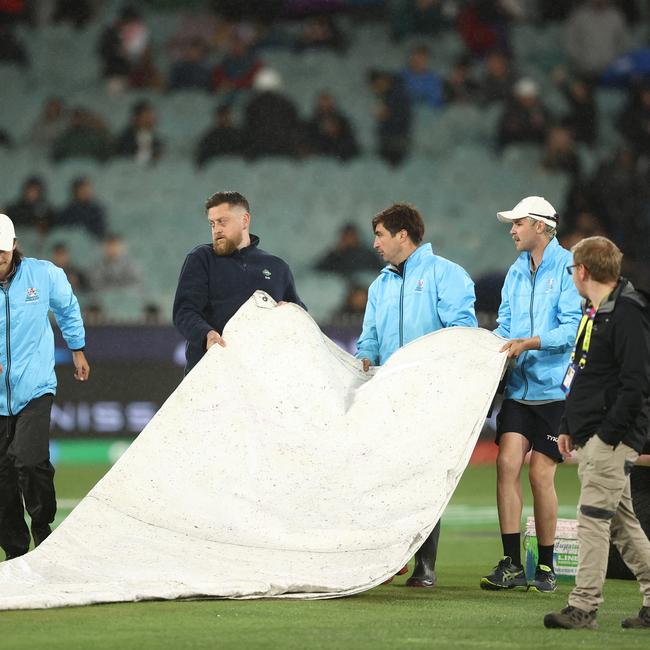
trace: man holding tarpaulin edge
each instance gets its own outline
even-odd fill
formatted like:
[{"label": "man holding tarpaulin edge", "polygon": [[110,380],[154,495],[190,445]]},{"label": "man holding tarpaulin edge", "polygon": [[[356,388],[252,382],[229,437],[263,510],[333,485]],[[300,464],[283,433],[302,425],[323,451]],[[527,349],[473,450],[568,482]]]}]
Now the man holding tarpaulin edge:
[{"label": "man holding tarpaulin edge", "polygon": [[[498,220],[511,226],[510,232],[519,256],[508,271],[504,284],[495,333],[509,340],[502,349],[516,362],[506,376],[504,400],[497,418],[497,503],[504,556],[490,574],[480,578],[480,588],[494,591],[519,588],[541,592],[553,592],[556,588],[553,558],[558,506],[554,480],[557,464],[563,460],[557,448],[557,430],[564,408],[564,394],[560,387],[580,317],[580,298],[564,267],[571,263],[571,253],[560,246],[555,236],[559,218],[553,206],[542,197],[530,196],[519,202],[513,210],[497,213]],[[538,562],[533,580],[529,586],[521,560],[521,519],[523,504],[520,475],[526,456],[531,451],[529,477],[533,495],[535,520],[538,543]]]},{"label": "man holding tarpaulin edge", "polygon": [[[419,211],[411,204],[401,203],[388,207],[373,218],[374,248],[388,264],[370,286],[361,335],[357,345],[357,358],[361,359],[366,372],[371,365],[383,365],[401,347],[421,336],[444,328],[457,326],[476,327],[474,284],[465,270],[457,264],[435,254],[430,244],[423,244],[424,224]],[[440,530],[439,521],[416,554],[413,573],[405,584],[410,587],[434,588],[436,582],[435,567]],[[406,573],[406,567],[398,573]]]},{"label": "man holding tarpaulin edge", "polygon": [[544,616],[544,625],[549,628],[595,628],[597,611],[601,603],[611,538],[625,562],[639,582],[644,604],[638,614],[622,621],[623,628],[650,628],[650,543],[635,514],[631,500],[630,473],[647,440],[650,415],[650,310],[647,297],[634,289],[630,282],[620,276],[622,254],[613,242],[603,237],[590,237],[573,246],[573,262],[566,267],[583,299],[583,313],[571,359],[561,384],[567,396],[565,413],[560,424],[558,440],[559,451],[568,457],[575,448],[581,487],[578,511],[578,533],[579,555],[575,587],[569,595],[567,608]]},{"label": "man holding tarpaulin edge", "polygon": [[205,203],[205,210],[213,242],[196,246],[186,257],[180,274],[173,307],[173,323],[186,340],[186,375],[213,345],[226,346],[222,333],[226,324],[246,301],[258,290],[264,291],[279,303],[291,302],[305,308],[297,293],[293,276],[287,262],[258,248],[259,238],[250,232],[251,213],[248,201],[242,194],[232,191],[220,191],[210,196]]}]

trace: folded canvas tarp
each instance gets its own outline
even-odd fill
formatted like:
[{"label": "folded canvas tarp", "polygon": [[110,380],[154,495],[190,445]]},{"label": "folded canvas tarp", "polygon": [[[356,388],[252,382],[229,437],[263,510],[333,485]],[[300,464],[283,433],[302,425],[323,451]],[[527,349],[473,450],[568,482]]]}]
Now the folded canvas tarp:
[{"label": "folded canvas tarp", "polygon": [[260,291],[241,308],[225,329],[226,348],[213,347],[180,385],[124,455],[42,545],[25,556],[0,564],[0,609],[43,608],[107,602],[208,597],[237,598],[281,597],[320,598],[350,595],[376,586],[400,569],[423,542],[443,512],[467,464],[504,367],[501,340],[485,330],[454,328],[428,335],[403,348],[374,373],[364,374],[358,362],[327,339],[307,313],[295,305],[278,305]]}]

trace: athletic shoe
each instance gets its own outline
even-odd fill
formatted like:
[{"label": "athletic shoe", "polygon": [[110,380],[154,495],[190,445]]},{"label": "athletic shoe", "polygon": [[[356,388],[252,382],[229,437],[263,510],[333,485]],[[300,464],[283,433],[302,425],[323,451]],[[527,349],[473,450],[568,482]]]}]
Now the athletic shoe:
[{"label": "athletic shoe", "polygon": [[501,590],[522,587],[527,589],[528,585],[523,567],[514,564],[509,556],[505,556],[494,568],[492,573],[481,578],[480,583],[480,588],[488,590]]},{"label": "athletic shoe", "polygon": [[559,612],[551,613],[544,616],[544,627],[549,628],[576,629],[586,628],[584,629],[595,629],[599,626],[596,621],[596,610],[589,612],[572,606],[568,606]]},{"label": "athletic shoe", "polygon": [[435,572],[433,572],[425,576],[412,576],[407,579],[406,584],[407,587],[422,588],[426,588],[430,589],[436,586],[437,578]]},{"label": "athletic shoe", "polygon": [[636,617],[630,617],[625,619],[621,624],[623,628],[650,628],[650,606],[643,606]]},{"label": "athletic shoe", "polygon": [[555,574],[551,568],[545,565],[539,565],[536,570],[535,577],[529,586],[530,590],[543,593],[551,593],[555,591],[557,587]]}]

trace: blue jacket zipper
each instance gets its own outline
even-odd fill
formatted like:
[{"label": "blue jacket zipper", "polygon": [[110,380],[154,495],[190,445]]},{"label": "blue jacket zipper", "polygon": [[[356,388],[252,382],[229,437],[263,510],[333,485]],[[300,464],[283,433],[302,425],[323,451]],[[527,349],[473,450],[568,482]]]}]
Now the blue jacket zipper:
[{"label": "blue jacket zipper", "polygon": [[[536,279],[539,268],[539,266],[532,275],[532,283],[531,296],[529,308],[530,322],[530,336],[533,337],[534,325],[534,295]],[[524,381],[524,393],[522,399],[525,399],[528,389],[528,383],[526,375],[524,371],[524,367],[528,352],[525,352],[526,356],[522,362],[521,368]]]},{"label": "blue jacket zipper", "polygon": [[4,370],[7,399],[7,407],[9,416],[13,415],[11,407],[11,390],[10,381],[11,359],[10,321],[10,313],[9,296],[8,294],[9,288],[1,287],[5,296],[6,333],[7,366]]},{"label": "blue jacket zipper", "polygon": [[407,261],[405,261],[403,272],[401,279],[402,280],[402,284],[400,292],[400,306],[399,329],[399,348],[403,347],[403,314],[404,292],[405,278]]}]

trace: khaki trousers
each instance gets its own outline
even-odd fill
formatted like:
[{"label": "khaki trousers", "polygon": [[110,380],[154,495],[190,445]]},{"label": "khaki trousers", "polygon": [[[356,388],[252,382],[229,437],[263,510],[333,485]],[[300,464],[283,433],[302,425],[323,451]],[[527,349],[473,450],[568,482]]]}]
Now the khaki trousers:
[{"label": "khaki trousers", "polygon": [[568,604],[586,611],[595,611],[603,601],[602,594],[607,567],[610,538],[620,552],[623,559],[639,582],[644,606],[650,606],[650,543],[634,513],[631,497],[629,473],[639,453],[621,443],[614,448],[604,442],[595,434],[576,452],[579,463],[578,474],[581,484],[581,490],[578,508],[578,533],[579,549],[578,568],[575,587],[568,598]]}]

